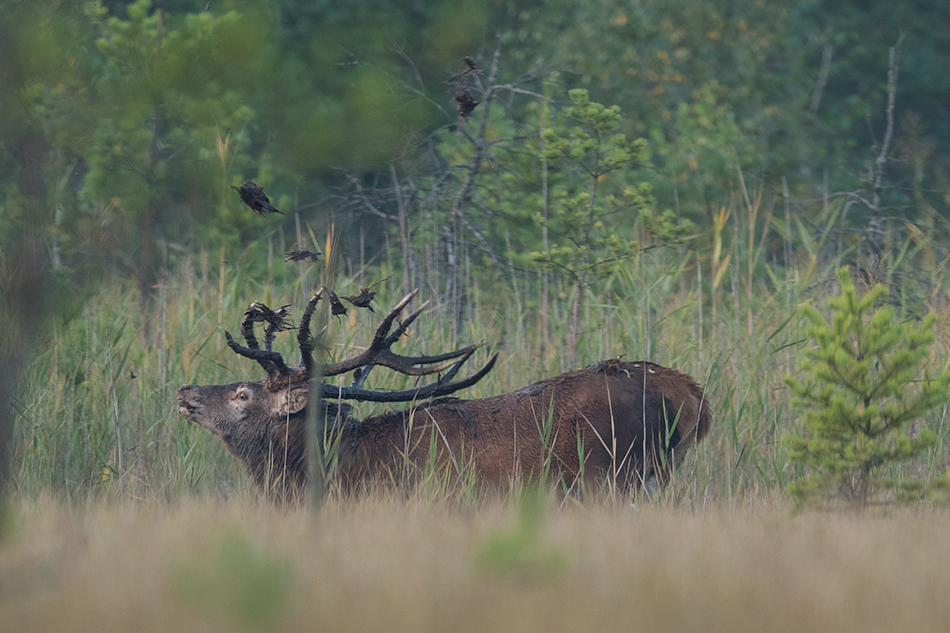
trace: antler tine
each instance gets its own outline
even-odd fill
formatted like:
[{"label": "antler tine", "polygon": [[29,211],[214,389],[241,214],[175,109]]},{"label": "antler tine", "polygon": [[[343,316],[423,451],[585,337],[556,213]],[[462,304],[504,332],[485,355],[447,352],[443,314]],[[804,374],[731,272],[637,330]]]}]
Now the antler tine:
[{"label": "antler tine", "polygon": [[446,373],[438,378],[437,383],[443,383],[450,384],[452,380],[458,372],[461,367],[471,356],[474,352],[474,348],[456,362],[452,364]]},{"label": "antler tine", "polygon": [[268,323],[269,324],[265,327],[264,346],[265,351],[273,351],[273,343],[275,336],[276,328],[272,324]]},{"label": "antler tine", "polygon": [[310,333],[310,323],[317,304],[322,297],[322,293],[325,288],[321,287],[308,302],[303,313],[298,329],[297,338],[301,359],[299,366],[305,370],[305,374],[307,378],[312,376],[315,364],[313,357],[313,340]]},{"label": "antler tine", "polygon": [[272,351],[245,347],[237,343],[229,332],[225,331],[226,340],[229,347],[236,353],[247,358],[254,360],[261,364],[271,377],[276,371],[283,375],[288,375],[291,371],[284,361],[280,353]]},{"label": "antler tine", "polygon": [[484,366],[475,373],[457,382],[450,382],[460,368],[468,359],[475,350],[472,350],[462,358],[452,365],[451,369],[434,382],[418,388],[399,391],[380,391],[368,390],[356,385],[346,387],[323,384],[323,398],[330,399],[356,399],[364,401],[381,402],[403,402],[445,396],[475,384],[492,369],[499,354],[494,354]]},{"label": "antler tine", "polygon": [[458,358],[470,353],[482,345],[481,344],[469,346],[461,349],[432,356],[422,355],[413,357],[400,355],[391,351],[390,346],[400,338],[409,326],[421,313],[428,303],[428,301],[412,313],[390,334],[392,324],[399,312],[419,291],[414,290],[395,306],[382,321],[370,346],[358,355],[323,367],[324,376],[339,375],[363,366],[372,365],[379,365],[407,375],[417,376],[430,375],[444,371],[452,367],[452,363],[431,367],[416,367],[420,365],[428,365]]},{"label": "antler tine", "polygon": [[253,329],[254,327],[254,322],[246,310],[245,312],[245,318],[241,326],[241,334],[246,342],[248,347],[248,348],[256,350],[261,349]]},{"label": "antler tine", "polygon": [[[276,310],[272,311],[272,318],[267,319],[267,325],[265,329],[264,349],[271,352],[276,332],[284,331],[293,327],[286,319],[288,315],[287,309],[292,304],[285,304]],[[262,305],[263,309],[267,307]]]},{"label": "antler tine", "polygon": [[449,369],[460,361],[455,361],[432,367],[414,367],[418,365],[427,365],[470,355],[475,350],[485,344],[481,343],[456,350],[433,356],[424,355],[412,357],[396,354],[387,349],[380,350],[373,360],[373,364],[383,366],[403,374],[413,376],[422,376],[435,374]]},{"label": "antler tine", "polygon": [[[475,344],[456,350],[436,355],[423,355],[412,357],[402,356],[398,357],[412,365],[422,365],[436,363],[457,358],[470,353],[479,348],[485,346],[484,342]],[[434,371],[427,373],[435,373]]]},{"label": "antler tine", "polygon": [[415,321],[425,308],[429,305],[429,301],[426,301],[401,322],[392,333],[387,336],[384,342],[384,346],[388,347],[390,346],[405,334],[411,324]]},{"label": "antler tine", "polygon": [[[379,326],[370,347],[385,346],[392,323],[405,306],[414,298],[418,295],[420,289],[416,288],[408,294],[384,317]],[[428,301],[410,316],[413,321],[421,311],[428,303]]]},{"label": "antler tine", "polygon": [[[430,397],[437,397],[446,395],[473,385],[480,381],[493,367],[498,357],[497,351],[482,368],[475,373],[457,382],[444,385],[441,389],[436,390]],[[467,360],[468,356],[463,360],[459,360],[458,367],[460,368],[462,363]],[[453,378],[458,369],[456,370],[450,373]]]},{"label": "antler tine", "polygon": [[[255,317],[254,304],[257,302],[253,302],[244,312],[245,317],[241,326],[241,333],[247,344],[249,350],[260,350],[260,346],[256,337],[254,330]],[[277,366],[270,360],[257,360],[269,375],[277,370]],[[226,336],[230,336],[226,331]],[[269,345],[267,350],[270,351]],[[236,350],[232,345],[232,349]]]}]

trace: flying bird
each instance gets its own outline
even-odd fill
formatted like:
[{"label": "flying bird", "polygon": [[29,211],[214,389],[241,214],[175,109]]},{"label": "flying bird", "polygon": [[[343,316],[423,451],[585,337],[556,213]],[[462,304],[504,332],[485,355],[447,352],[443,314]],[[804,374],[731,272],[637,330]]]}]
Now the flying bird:
[{"label": "flying bird", "polygon": [[371,289],[379,285],[392,278],[393,274],[391,275],[370,285],[369,287],[361,287],[358,295],[343,296],[339,297],[359,308],[366,308],[371,312],[375,312],[371,303],[377,293]]},{"label": "flying bird", "polygon": [[320,253],[304,249],[295,249],[297,250],[292,250],[287,253],[285,261],[290,262],[294,262],[308,260],[312,262],[317,262],[320,255]]},{"label": "flying bird", "polygon": [[374,313],[371,303],[377,292],[372,291],[368,288],[362,287],[359,295],[340,296],[341,299],[345,300],[355,306],[361,308],[365,308]]},{"label": "flying bird", "polygon": [[250,180],[246,180],[240,187],[231,186],[238,191],[242,201],[261,216],[264,217],[265,212],[274,213],[285,214],[272,205],[269,199],[260,186]]}]

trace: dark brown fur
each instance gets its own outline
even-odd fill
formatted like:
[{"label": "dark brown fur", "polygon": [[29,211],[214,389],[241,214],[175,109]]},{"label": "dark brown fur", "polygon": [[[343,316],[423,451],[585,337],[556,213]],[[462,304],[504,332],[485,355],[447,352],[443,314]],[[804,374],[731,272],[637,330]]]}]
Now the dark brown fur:
[{"label": "dark brown fur", "polygon": [[[429,463],[437,464],[452,476],[470,474],[478,484],[504,484],[516,476],[548,476],[574,483],[584,474],[585,482],[608,482],[615,476],[620,487],[635,487],[655,475],[660,484],[668,478],[690,445],[708,434],[712,415],[702,388],[690,376],[652,363],[611,360],[535,383],[515,392],[478,400],[442,399],[405,410],[390,412],[360,421],[347,416],[348,405],[325,404],[330,435],[338,441],[338,471],[344,487],[351,490],[366,482],[387,482],[411,478]],[[205,386],[182,386],[178,397],[180,413],[222,438],[230,452],[242,460],[256,483],[265,490],[273,490],[280,481],[297,490],[305,483],[305,408],[308,391],[306,383],[278,390],[264,381]],[[430,460],[430,447],[437,451]]]}]

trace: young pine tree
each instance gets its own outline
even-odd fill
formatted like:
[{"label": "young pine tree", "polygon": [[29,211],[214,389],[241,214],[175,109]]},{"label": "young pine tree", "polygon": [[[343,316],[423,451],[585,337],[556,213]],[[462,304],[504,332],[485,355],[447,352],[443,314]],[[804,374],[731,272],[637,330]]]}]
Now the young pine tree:
[{"label": "young pine tree", "polygon": [[555,125],[544,131],[545,150],[542,157],[565,164],[561,185],[553,190],[553,215],[545,220],[537,215],[537,221],[551,229],[552,240],[545,249],[531,253],[534,261],[543,267],[559,271],[573,282],[574,298],[568,330],[568,355],[573,366],[577,336],[579,315],[584,291],[592,282],[608,278],[622,262],[647,244],[631,238],[630,228],[637,224],[656,246],[685,239],[692,226],[689,222],[678,223],[672,210],[658,211],[650,183],[630,183],[637,169],[647,164],[651,156],[645,139],[628,140],[621,130],[622,116],[619,106],[607,106],[590,100],[587,90],[575,89],[568,92],[573,105],[565,111],[572,125]]},{"label": "young pine tree", "polygon": [[[807,467],[808,476],[793,482],[787,487],[798,503],[837,493],[863,510],[879,491],[903,485],[887,476],[888,467],[921,455],[935,444],[936,435],[926,427],[911,435],[910,424],[929,410],[947,401],[950,373],[947,369],[932,377],[927,370],[929,348],[934,339],[933,328],[936,317],[932,312],[918,323],[896,323],[893,307],[881,305],[886,289],[879,284],[859,298],[845,267],[837,271],[842,293],[830,300],[831,318],[830,323],[811,305],[802,308],[810,323],[806,332],[814,344],[807,348],[801,367],[804,378],[800,381],[789,376],[785,379],[796,396],[794,404],[804,409],[805,436],[791,434],[786,437],[790,462]],[[911,482],[911,489],[925,486],[918,482]]]}]

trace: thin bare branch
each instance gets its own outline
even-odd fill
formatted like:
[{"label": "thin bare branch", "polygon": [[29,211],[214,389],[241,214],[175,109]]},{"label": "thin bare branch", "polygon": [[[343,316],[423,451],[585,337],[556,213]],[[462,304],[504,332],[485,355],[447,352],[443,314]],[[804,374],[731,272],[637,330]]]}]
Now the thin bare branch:
[{"label": "thin bare branch", "polygon": [[813,93],[810,105],[810,116],[816,116],[827,81],[830,69],[833,52],[833,45],[828,42],[823,49],[822,60],[818,78]]},{"label": "thin bare branch", "polygon": [[505,90],[515,94],[519,94],[534,97],[548,102],[552,104],[556,104],[554,100],[541,94],[519,88],[518,88],[512,84],[498,84],[490,86],[492,90],[495,91]]},{"label": "thin bare branch", "polygon": [[886,129],[880,153],[876,160],[873,188],[872,210],[879,213],[882,174],[889,154],[894,125],[894,115],[899,62],[898,61],[899,49],[904,36],[902,32],[895,46],[889,49],[888,90],[888,96],[886,110]]}]

